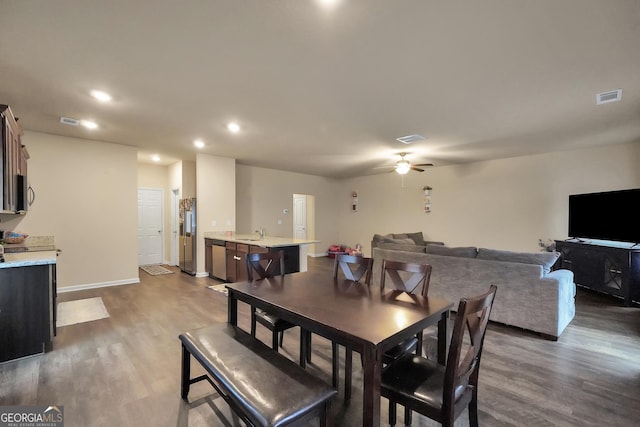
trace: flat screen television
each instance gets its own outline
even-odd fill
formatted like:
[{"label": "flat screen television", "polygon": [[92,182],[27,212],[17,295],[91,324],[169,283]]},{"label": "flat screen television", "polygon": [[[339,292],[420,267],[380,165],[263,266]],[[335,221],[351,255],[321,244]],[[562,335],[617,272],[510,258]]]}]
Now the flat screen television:
[{"label": "flat screen television", "polygon": [[569,195],[568,233],[571,238],[582,239],[593,239],[636,243],[640,243],[640,193],[640,189],[625,190]]}]

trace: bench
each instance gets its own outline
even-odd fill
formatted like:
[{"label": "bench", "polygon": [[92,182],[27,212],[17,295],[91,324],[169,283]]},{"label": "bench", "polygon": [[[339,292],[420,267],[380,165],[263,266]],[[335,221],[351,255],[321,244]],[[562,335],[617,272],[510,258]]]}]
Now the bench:
[{"label": "bench", "polygon": [[[237,415],[248,425],[269,427],[297,425],[319,416],[321,426],[331,425],[330,407],[332,399],[338,392],[284,356],[274,351],[263,343],[237,327],[224,323],[193,330],[179,335],[182,345],[182,364],[181,397],[187,401],[189,390],[191,384],[204,380],[209,382]],[[190,368],[191,356],[200,363],[207,373],[191,379]]]}]

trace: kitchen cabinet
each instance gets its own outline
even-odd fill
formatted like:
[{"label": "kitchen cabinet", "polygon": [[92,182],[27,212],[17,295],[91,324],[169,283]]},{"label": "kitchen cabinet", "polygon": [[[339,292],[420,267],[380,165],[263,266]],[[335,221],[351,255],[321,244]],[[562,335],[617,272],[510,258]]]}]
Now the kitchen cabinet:
[{"label": "kitchen cabinet", "polygon": [[36,354],[43,353],[55,336],[56,306],[56,264],[47,264],[21,267],[5,268],[0,269],[0,332],[0,362]]},{"label": "kitchen cabinet", "polygon": [[239,282],[248,280],[246,262],[246,255],[249,253],[254,253],[269,252],[269,248],[261,247],[261,246],[230,242],[226,242],[226,278],[227,282]]},{"label": "kitchen cabinet", "polygon": [[28,152],[21,142],[21,138],[23,131],[8,105],[0,104],[0,118],[2,130],[2,138],[0,154],[0,189],[2,192],[2,208],[0,212],[5,213],[18,213],[27,209],[27,205],[26,201],[27,195],[27,161],[29,157]]}]

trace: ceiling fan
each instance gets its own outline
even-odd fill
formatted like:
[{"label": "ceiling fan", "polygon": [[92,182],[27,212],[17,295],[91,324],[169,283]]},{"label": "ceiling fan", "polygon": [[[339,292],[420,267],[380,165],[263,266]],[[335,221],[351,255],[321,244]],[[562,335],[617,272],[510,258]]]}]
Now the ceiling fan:
[{"label": "ceiling fan", "polygon": [[411,170],[418,172],[425,172],[421,167],[433,166],[433,164],[431,163],[416,164],[412,164],[404,158],[408,153],[399,153],[400,159],[396,163],[395,168],[391,171],[394,171],[401,175],[407,174]]}]

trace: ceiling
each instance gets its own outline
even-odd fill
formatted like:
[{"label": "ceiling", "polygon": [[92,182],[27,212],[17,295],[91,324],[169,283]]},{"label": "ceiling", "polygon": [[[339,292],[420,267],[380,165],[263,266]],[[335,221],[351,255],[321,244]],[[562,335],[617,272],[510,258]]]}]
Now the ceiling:
[{"label": "ceiling", "polygon": [[[318,0],[241,1],[235,0],[55,0],[0,1],[0,103],[9,104],[24,129],[139,147],[139,161],[149,161],[151,154],[159,154],[163,165],[181,159],[194,159],[197,152],[237,159],[237,163],[337,178],[379,173],[398,159],[393,155],[405,151],[410,162],[443,165],[640,141],[640,2],[636,0],[542,0],[528,1],[344,0],[326,4]],[[60,124],[60,116],[94,120],[100,127],[94,130]],[[596,105],[596,93],[622,89],[622,102]],[[101,104],[88,95],[93,88],[111,93],[113,101]],[[395,139],[410,134],[421,134],[427,139],[406,146]],[[238,134],[228,132],[225,125],[233,119],[242,127]],[[192,145],[198,137],[207,144],[200,151]]]}]

